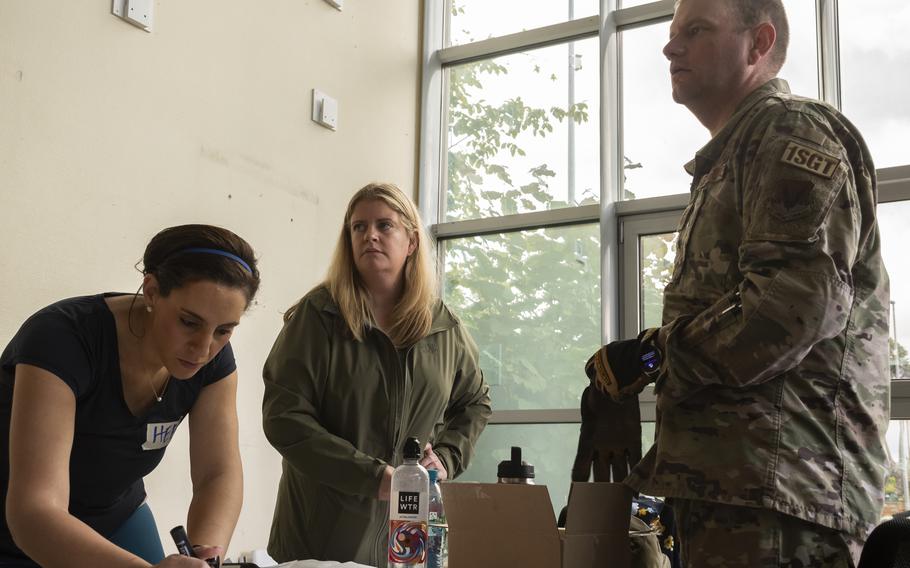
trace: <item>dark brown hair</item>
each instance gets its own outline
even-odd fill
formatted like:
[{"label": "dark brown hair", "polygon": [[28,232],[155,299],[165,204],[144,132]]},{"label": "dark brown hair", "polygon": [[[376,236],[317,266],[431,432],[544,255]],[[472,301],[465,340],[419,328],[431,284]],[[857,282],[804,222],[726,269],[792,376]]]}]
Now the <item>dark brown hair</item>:
[{"label": "dark brown hair", "polygon": [[[260,278],[253,249],[246,241],[227,229],[210,225],[190,224],[164,229],[154,236],[148,244],[142,259],[142,273],[156,276],[161,295],[166,297],[173,290],[198,281],[209,281],[244,290],[248,306],[256,295],[260,282]],[[189,249],[210,249],[238,257],[243,263],[233,258],[218,253],[194,251]]]}]

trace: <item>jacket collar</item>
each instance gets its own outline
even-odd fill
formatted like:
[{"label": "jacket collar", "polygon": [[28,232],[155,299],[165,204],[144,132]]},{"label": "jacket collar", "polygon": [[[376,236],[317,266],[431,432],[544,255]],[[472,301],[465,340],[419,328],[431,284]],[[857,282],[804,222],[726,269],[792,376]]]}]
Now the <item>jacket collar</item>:
[{"label": "jacket collar", "polygon": [[[437,298],[432,309],[432,322],[428,335],[430,335],[454,328],[458,323],[457,318],[452,314],[441,300]],[[325,286],[320,286],[317,294],[314,294],[314,302],[322,310],[336,316],[341,317],[340,310],[328,290]]]}]

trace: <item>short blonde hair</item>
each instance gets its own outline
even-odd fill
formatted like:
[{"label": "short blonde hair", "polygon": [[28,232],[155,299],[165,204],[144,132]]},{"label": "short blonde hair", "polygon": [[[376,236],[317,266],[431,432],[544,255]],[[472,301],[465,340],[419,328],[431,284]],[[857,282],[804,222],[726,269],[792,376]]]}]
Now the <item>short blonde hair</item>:
[{"label": "short blonde hair", "polygon": [[[414,251],[406,260],[404,270],[404,288],[402,297],[392,311],[392,324],[386,332],[397,348],[408,346],[428,335],[432,322],[432,308],[438,296],[436,276],[433,269],[432,248],[416,207],[411,199],[395,184],[374,182],[367,185],[356,192],[349,202],[342,224],[338,241],[324,282],[353,336],[358,340],[362,340],[364,326],[376,324],[369,306],[369,293],[355,267],[351,237],[350,221],[357,203],[367,200],[380,200],[398,213],[408,235],[415,237],[416,246]],[[299,302],[285,313],[285,322],[291,317],[298,306]]]}]

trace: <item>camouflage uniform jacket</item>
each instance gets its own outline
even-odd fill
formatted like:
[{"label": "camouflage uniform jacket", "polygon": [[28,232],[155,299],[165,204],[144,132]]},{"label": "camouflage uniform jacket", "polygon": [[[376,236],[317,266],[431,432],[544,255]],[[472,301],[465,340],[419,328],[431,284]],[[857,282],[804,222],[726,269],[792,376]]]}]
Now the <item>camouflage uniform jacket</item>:
[{"label": "camouflage uniform jacket", "polygon": [[877,224],[875,170],[865,144],[854,126],[829,105],[791,95],[785,81],[774,79],[747,96],[724,128],[685,167],[693,176],[690,201],[681,219],[674,270],[664,296],[663,325],[656,336],[665,356],[656,386],[658,418],[655,443],[627,480],[628,485],[649,494],[766,508],[864,537],[880,516],[886,458],[884,438],[889,416],[888,325],[889,283],[881,257]]}]

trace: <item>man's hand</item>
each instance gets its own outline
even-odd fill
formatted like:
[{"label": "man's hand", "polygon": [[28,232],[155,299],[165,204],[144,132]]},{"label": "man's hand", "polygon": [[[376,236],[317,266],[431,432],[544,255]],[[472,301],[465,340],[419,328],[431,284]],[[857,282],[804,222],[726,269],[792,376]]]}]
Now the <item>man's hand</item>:
[{"label": "man's hand", "polygon": [[424,454],[419,463],[427,469],[436,469],[438,472],[437,480],[442,481],[447,479],[447,471],[439,458],[434,452],[431,444],[427,443],[424,450]]},{"label": "man's hand", "polygon": [[615,401],[620,401],[629,396],[640,393],[648,383],[652,382],[654,378],[643,374],[642,347],[642,338],[649,346],[651,338],[656,334],[657,328],[646,330],[640,334],[639,338],[612,342],[603,347],[590,357],[585,367],[585,371],[594,386],[599,390],[607,394]]}]

